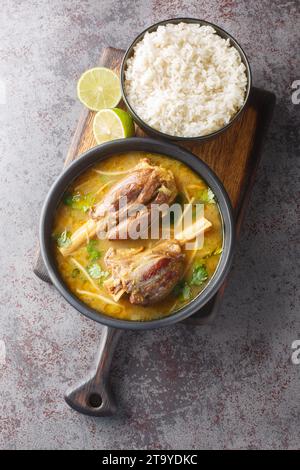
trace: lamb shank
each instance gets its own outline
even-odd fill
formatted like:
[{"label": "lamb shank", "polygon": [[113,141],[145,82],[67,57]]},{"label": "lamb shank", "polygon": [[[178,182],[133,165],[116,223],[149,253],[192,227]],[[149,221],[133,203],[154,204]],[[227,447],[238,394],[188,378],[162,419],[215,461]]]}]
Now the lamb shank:
[{"label": "lamb shank", "polygon": [[206,230],[213,224],[203,217],[193,224],[178,234],[175,239],[160,241],[155,247],[146,249],[142,247],[136,250],[128,249],[118,249],[110,248],[107,252],[104,259],[106,266],[111,273],[111,277],[103,284],[116,302],[126,293],[129,295],[129,301],[133,304],[149,305],[157,302],[166,297],[180,280],[183,275],[184,269],[184,260],[185,256],[182,250],[183,245],[188,241],[194,239]]},{"label": "lamb shank", "polygon": [[106,266],[112,272],[112,277],[103,284],[117,302],[124,293],[129,294],[129,301],[133,304],[137,304],[146,305],[157,302],[167,296],[175,286],[182,275],[183,271],[183,261],[184,257],[179,242],[174,240],[159,243],[155,248],[135,253],[130,249],[124,250],[117,250],[111,247],[106,254],[105,259]]},{"label": "lamb shank", "polygon": [[[105,232],[106,236],[109,240],[122,238],[124,239],[129,238],[130,229],[134,223],[135,228],[139,222],[148,228],[151,220],[151,204],[166,204],[170,205],[174,200],[177,194],[177,190],[175,180],[172,172],[164,168],[157,165],[152,165],[150,161],[145,158],[140,161],[125,178],[122,179],[113,186],[100,203],[96,204],[90,211],[90,219],[72,234],[69,245],[60,249],[61,253],[65,256],[69,255],[77,249],[85,242],[87,238],[92,238],[101,232]],[[127,205],[120,207],[120,201],[126,199]],[[143,205],[141,210],[138,208]]]}]

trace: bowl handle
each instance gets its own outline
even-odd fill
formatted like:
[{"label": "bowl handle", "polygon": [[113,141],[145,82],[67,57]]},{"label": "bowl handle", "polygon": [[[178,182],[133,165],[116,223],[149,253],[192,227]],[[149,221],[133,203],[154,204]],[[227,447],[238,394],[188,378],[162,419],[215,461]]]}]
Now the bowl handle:
[{"label": "bowl handle", "polygon": [[100,417],[113,415],[116,411],[117,407],[110,387],[109,380],[110,368],[115,348],[122,332],[122,330],[104,326],[102,333],[98,359],[95,366],[91,371],[87,379],[76,386],[67,390],[64,397],[67,404],[78,412],[92,416]]}]

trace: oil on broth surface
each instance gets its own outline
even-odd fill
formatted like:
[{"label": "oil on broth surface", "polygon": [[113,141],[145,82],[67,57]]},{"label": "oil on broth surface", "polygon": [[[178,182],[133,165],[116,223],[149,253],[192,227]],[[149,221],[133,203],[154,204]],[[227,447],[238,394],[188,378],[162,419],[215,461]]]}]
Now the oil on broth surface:
[{"label": "oil on broth surface", "polygon": [[[141,152],[132,152],[124,154],[115,155],[91,167],[77,178],[68,189],[57,209],[54,220],[53,233],[53,248],[59,271],[68,288],[85,303],[91,307],[110,316],[126,320],[144,321],[152,320],[169,315],[194,299],[205,287],[213,275],[219,262],[223,241],[223,235],[222,224],[219,209],[210,190],[204,181],[186,165],[174,159],[163,156]],[[116,182],[123,178],[125,174],[113,175],[104,175],[97,173],[97,170],[110,173],[117,172],[124,172],[134,167],[141,159],[147,157],[154,164],[158,164],[172,171],[174,175],[179,194],[176,201],[187,204],[193,197],[194,202],[204,202],[204,215],[212,223],[212,227],[205,233],[203,248],[196,250],[182,250],[185,254],[185,266],[183,279],[168,297],[156,304],[148,306],[132,305],[124,295],[116,304],[103,286],[103,281],[109,277],[104,261],[104,255],[110,247],[123,248],[151,247],[158,240],[100,240],[96,238],[92,241],[87,240],[85,245],[76,250],[71,256],[63,257],[59,250],[57,245],[64,242],[69,233],[73,232],[89,219],[88,210],[92,204],[100,202],[104,196]],[[88,280],[78,267],[78,263],[86,269],[89,275]]]}]

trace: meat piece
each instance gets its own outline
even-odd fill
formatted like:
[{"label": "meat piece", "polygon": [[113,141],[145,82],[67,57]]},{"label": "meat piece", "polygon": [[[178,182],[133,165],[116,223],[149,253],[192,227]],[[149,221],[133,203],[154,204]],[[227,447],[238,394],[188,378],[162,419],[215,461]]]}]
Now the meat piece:
[{"label": "meat piece", "polygon": [[107,252],[104,259],[106,266],[111,271],[111,278],[107,280],[104,284],[111,295],[112,295],[117,302],[125,293],[129,294],[129,301],[134,304],[148,305],[159,301],[167,296],[172,290],[181,278],[184,271],[184,255],[181,248],[187,241],[195,239],[199,235],[212,226],[211,222],[203,217],[176,235],[176,239],[163,241],[159,242],[154,248],[145,250],[142,247],[137,250],[127,249],[123,250],[110,248]]},{"label": "meat piece", "polygon": [[[131,228],[136,227],[143,222],[142,226],[148,228],[150,221],[150,208],[151,204],[171,204],[177,195],[177,190],[174,178],[172,173],[164,168],[156,165],[152,165],[148,159],[143,159],[132,171],[129,175],[121,180],[112,188],[101,202],[92,209],[91,214],[92,218],[98,220],[107,217],[106,224],[107,238],[111,240],[116,239],[127,239]],[[120,207],[120,201],[122,204],[122,198],[126,198],[126,205]],[[113,223],[107,224],[111,219]]]},{"label": "meat piece", "polygon": [[[69,255],[83,244],[87,238],[93,238],[97,233],[104,232],[109,240],[130,238],[130,231],[135,227],[141,226],[147,228],[151,221],[151,204],[164,204],[171,205],[177,194],[177,190],[175,180],[172,172],[162,167],[156,165],[152,165],[148,159],[142,159],[132,170],[129,175],[122,179],[113,186],[101,202],[94,206],[90,212],[90,219],[72,234],[69,245],[60,249],[64,256]],[[121,202],[126,198],[127,204],[120,207],[120,200]]]},{"label": "meat piece", "polygon": [[180,279],[183,273],[183,266],[184,256],[182,253],[180,243],[174,240],[160,242],[156,247],[137,253],[133,254],[131,250],[117,250],[110,248],[106,254],[105,259],[106,266],[111,272],[112,276],[104,285],[112,296],[117,300],[125,293],[129,294],[129,301],[133,304],[149,305],[157,302],[166,297],[172,290]]}]

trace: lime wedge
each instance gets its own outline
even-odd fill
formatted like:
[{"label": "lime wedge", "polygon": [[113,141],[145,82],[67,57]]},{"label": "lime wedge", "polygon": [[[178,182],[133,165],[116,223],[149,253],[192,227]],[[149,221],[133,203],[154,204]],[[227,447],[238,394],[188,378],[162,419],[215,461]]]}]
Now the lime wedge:
[{"label": "lime wedge", "polygon": [[134,124],[133,120],[129,114],[121,109],[117,108],[112,109],[103,109],[98,112],[95,116],[93,123],[93,131],[95,139],[98,144],[109,141],[122,138],[131,137],[133,136],[135,131]]},{"label": "lime wedge", "polygon": [[112,108],[117,106],[121,98],[121,90],[119,76],[113,71],[103,67],[98,67],[90,69],[83,73],[78,82],[77,87],[77,94],[80,101],[88,108],[94,111],[98,111],[105,108]]}]

